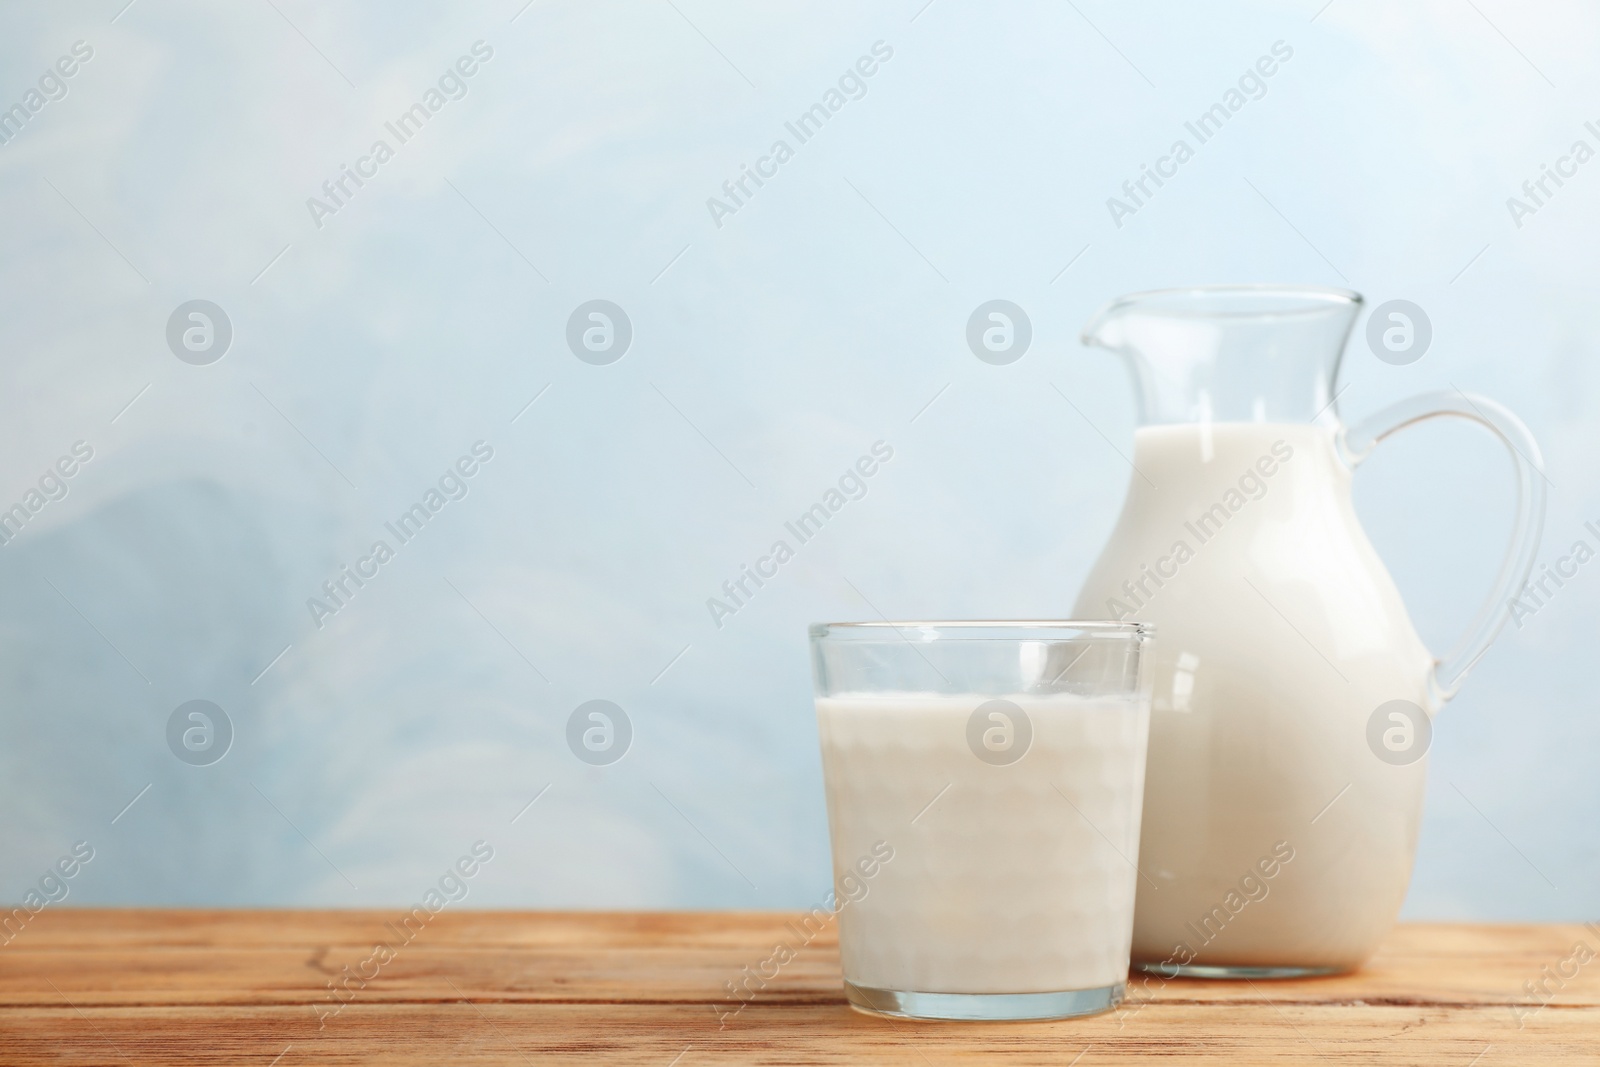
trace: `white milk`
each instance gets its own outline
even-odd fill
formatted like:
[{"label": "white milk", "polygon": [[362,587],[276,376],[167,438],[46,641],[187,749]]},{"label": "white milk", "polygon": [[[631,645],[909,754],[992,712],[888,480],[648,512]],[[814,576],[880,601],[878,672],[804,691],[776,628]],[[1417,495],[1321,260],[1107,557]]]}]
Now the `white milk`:
[{"label": "white milk", "polygon": [[1386,700],[1405,699],[1429,708],[1425,687],[1432,659],[1413,630],[1396,589],[1357,522],[1350,500],[1349,471],[1337,458],[1331,431],[1305,425],[1223,423],[1139,428],[1129,497],[1115,531],[1079,596],[1075,617],[1118,617],[1153,623],[1154,692],[1141,854],[1133,959],[1211,965],[1353,968],[1363,962],[1390,927],[1405,896],[1420,818],[1426,760],[1395,767],[1376,758],[1365,740],[1368,718]]},{"label": "white milk", "polygon": [[841,887],[840,936],[844,976],[858,985],[898,991],[964,993],[1050,992],[1095,989],[1124,982],[1127,976],[1148,712],[1138,700],[1048,695],[1006,697],[1028,714],[1034,735],[1023,758],[1004,767],[985,763],[967,746],[968,717],[987,697],[876,694],[817,699],[835,873],[839,877],[886,844],[894,854],[871,878],[856,878],[860,900]]}]

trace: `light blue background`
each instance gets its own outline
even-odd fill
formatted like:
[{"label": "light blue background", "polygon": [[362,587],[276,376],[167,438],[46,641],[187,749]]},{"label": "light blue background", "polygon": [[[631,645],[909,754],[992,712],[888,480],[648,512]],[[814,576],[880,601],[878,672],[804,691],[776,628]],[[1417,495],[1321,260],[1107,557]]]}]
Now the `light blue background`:
[{"label": "light blue background", "polygon": [[[908,3],[715,5],[704,0],[364,5],[108,1],[7,7],[0,21],[0,107],[12,104],[80,38],[95,56],[0,154],[0,503],[7,507],[80,438],[96,456],[0,556],[0,897],[16,898],[77,839],[98,855],[73,882],[70,902],[372,906],[410,903],[479,837],[497,849],[469,903],[505,906],[790,907],[818,902],[828,888],[826,829],[803,627],[822,618],[1063,616],[1110,529],[1125,489],[1133,410],[1123,370],[1075,338],[1095,307],[1121,292],[1210,281],[1289,281],[1341,285],[1426,308],[1435,340],[1421,363],[1393,368],[1352,342],[1341,409],[1354,418],[1417,390],[1457,386],[1501,399],[1540,437],[1553,485],[1543,559],[1552,560],[1600,515],[1595,302],[1600,162],[1591,162],[1519,230],[1504,202],[1600,118],[1600,14],[1579,3],[1189,5]],[[1599,562],[1492,651],[1436,725],[1427,811],[1408,917],[1591,918],[1600,908],[1594,635],[1600,600]],[[1385,447],[1357,478],[1360,513],[1434,648],[1449,644],[1486,590],[1509,526],[1510,464],[1471,427],[1429,425]],[[496,454],[453,502],[320,632],[304,603],[479,438]],[[879,438],[895,455],[855,501],[720,630],[704,603]],[[1104,203],[1280,39],[1295,56],[1138,215],[1115,227]],[[321,230],[305,203],[480,38],[494,59]],[[894,57],[744,208],[717,228],[705,203],[879,39]],[[163,738],[171,709],[194,697],[223,705],[238,734],[227,758],[205,769],[178,763]],[[179,363],[163,340],[171,310],[193,297],[222,304],[236,331],[231,351],[212,367]],[[1031,315],[1035,340],[1020,363],[990,367],[965,348],[966,316],[990,298],[1013,299]],[[564,746],[566,716],[599,697],[632,716],[634,748],[613,767],[585,767]],[[622,304],[636,336],[618,364],[586,366],[563,343],[568,313],[592,297]]]}]

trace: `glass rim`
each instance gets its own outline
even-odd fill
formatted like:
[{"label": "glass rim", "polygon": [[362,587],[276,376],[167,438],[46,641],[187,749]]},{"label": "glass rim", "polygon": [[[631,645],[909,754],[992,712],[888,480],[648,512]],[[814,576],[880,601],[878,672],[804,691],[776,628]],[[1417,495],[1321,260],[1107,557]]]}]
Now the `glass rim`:
[{"label": "glass rim", "polygon": [[834,637],[862,639],[893,634],[903,640],[902,630],[915,630],[935,639],[1012,641],[1027,640],[1063,641],[1068,640],[1121,640],[1142,641],[1151,638],[1157,630],[1153,625],[1137,621],[1089,620],[999,620],[891,620],[814,623],[807,629],[812,640],[821,640]]}]

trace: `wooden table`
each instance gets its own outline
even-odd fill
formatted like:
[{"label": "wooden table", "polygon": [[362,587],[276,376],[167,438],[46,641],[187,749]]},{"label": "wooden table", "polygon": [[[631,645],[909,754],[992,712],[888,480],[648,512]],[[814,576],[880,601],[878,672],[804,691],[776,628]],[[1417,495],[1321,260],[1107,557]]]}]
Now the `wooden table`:
[{"label": "wooden table", "polygon": [[[99,910],[51,907],[37,915],[0,953],[0,1064],[353,1064],[421,1065],[607,1063],[651,1065],[994,1062],[1067,1065],[1188,1059],[1230,1065],[1295,1063],[1470,1065],[1600,1063],[1600,957],[1600,931],[1577,926],[1402,925],[1363,973],[1339,978],[1280,982],[1155,981],[1136,989],[1120,1012],[1058,1023],[964,1024],[891,1021],[852,1012],[842,998],[834,930],[825,928],[741,1010],[724,985],[768,959],[776,942],[799,943],[783,914],[442,912],[397,937],[398,912]],[[398,946],[392,960],[372,955],[376,942]],[[1536,1000],[1523,983],[1543,984]]]}]

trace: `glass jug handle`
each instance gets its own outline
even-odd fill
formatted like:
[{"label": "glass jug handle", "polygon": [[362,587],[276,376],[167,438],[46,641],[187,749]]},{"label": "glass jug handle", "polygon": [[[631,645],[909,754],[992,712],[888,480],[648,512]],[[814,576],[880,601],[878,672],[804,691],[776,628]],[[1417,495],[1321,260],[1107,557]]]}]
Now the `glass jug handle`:
[{"label": "glass jug handle", "polygon": [[1508,409],[1489,399],[1456,391],[1440,391],[1416,395],[1384,408],[1351,427],[1339,431],[1338,446],[1342,458],[1352,469],[1367,458],[1382,440],[1415,423],[1441,416],[1456,416],[1470,420],[1490,431],[1505,445],[1515,468],[1518,498],[1510,544],[1489,597],[1456,644],[1434,665],[1430,688],[1435,710],[1455,695],[1469,670],[1491,645],[1509,618],[1511,601],[1528,580],[1541,538],[1546,502],[1546,482],[1539,445],[1524,423]]}]

